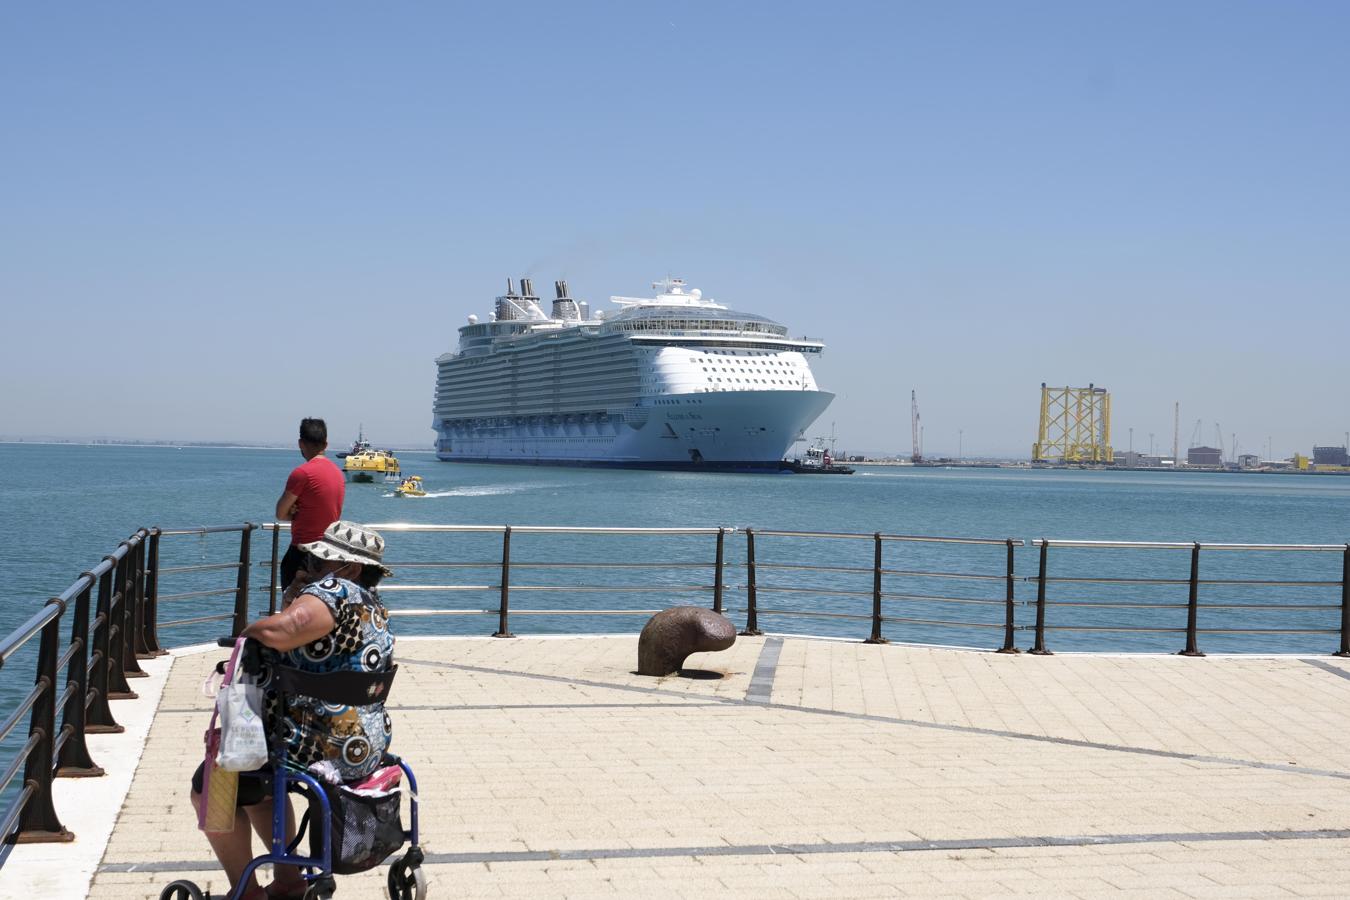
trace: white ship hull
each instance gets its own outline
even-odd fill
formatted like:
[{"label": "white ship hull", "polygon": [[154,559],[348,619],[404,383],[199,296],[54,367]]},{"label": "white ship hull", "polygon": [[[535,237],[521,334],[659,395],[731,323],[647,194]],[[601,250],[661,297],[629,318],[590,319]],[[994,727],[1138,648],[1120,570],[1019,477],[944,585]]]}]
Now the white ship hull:
[{"label": "white ship hull", "polygon": [[550,416],[438,429],[437,456],[444,461],[746,471],[777,471],[787,449],[826,408],[835,395],[821,390],[803,391],[745,391],[677,395],[660,398],[657,405],[613,412],[604,416]]}]

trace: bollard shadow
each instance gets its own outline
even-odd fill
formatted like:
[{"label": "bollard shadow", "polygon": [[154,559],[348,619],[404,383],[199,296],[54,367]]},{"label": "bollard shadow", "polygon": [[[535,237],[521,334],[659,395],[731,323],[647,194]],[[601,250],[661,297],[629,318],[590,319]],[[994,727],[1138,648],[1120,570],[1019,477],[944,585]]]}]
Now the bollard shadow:
[{"label": "bollard shadow", "polygon": [[[678,677],[693,680],[718,680],[726,677],[727,673],[713,670],[693,669],[684,669],[662,676],[643,676],[657,678]],[[642,675],[642,673],[636,670],[631,670],[629,674],[638,675]]]},{"label": "bollard shadow", "polygon": [[677,673],[679,677],[694,680],[715,680],[724,678],[727,674],[721,671],[697,669],[682,669]]}]

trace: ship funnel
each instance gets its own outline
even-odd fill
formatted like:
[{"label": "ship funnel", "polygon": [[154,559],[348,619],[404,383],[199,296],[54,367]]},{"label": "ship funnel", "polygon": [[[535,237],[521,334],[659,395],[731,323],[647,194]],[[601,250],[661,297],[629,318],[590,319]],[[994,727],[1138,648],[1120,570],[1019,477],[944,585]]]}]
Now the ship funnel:
[{"label": "ship funnel", "polygon": [[508,277],[506,280],[507,287],[506,292],[506,296],[515,296],[514,283],[512,278]]},{"label": "ship funnel", "polygon": [[525,297],[532,297],[534,296],[532,288],[531,280],[527,278],[521,278],[521,294]]},{"label": "ship funnel", "polygon": [[584,317],[580,314],[576,302],[568,296],[567,282],[560,280],[555,282],[555,289],[556,297],[553,302],[552,317],[557,320],[572,322]]}]

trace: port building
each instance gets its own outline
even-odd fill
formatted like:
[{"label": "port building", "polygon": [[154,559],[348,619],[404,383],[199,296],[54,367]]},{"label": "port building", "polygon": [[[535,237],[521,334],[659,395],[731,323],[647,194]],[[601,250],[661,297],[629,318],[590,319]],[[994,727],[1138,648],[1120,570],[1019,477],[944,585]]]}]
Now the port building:
[{"label": "port building", "polygon": [[1344,446],[1313,446],[1313,464],[1320,466],[1350,466],[1350,452]]},{"label": "port building", "polygon": [[1223,466],[1222,449],[1203,446],[1188,448],[1187,455],[1187,466],[1218,467]]}]

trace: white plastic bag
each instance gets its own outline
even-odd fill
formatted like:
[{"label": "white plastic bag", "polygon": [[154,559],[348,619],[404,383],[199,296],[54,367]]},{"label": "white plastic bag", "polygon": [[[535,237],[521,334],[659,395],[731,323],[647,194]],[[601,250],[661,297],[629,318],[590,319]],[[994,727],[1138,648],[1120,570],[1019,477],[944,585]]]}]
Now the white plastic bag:
[{"label": "white plastic bag", "polygon": [[237,772],[253,771],[267,765],[268,753],[263,715],[263,693],[253,677],[245,674],[238,662],[245,639],[239,638],[215,702],[221,730],[220,747],[216,761],[221,770]]}]

